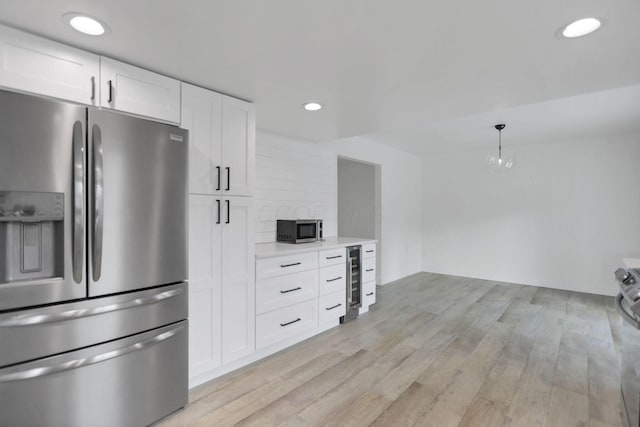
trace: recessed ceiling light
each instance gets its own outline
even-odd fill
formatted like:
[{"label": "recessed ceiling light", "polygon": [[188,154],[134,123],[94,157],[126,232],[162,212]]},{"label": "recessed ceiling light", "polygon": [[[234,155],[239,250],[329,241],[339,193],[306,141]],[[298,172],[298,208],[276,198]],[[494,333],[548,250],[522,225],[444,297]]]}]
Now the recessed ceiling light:
[{"label": "recessed ceiling light", "polygon": [[85,14],[77,13],[68,13],[63,16],[63,20],[69,24],[75,30],[84,34],[94,36],[99,36],[105,34],[108,29],[107,25],[96,18]]},{"label": "recessed ceiling light", "polygon": [[602,24],[600,20],[596,18],[591,17],[578,20],[571,23],[564,27],[562,31],[562,35],[567,38],[574,38],[583,36],[593,32],[600,28]]},{"label": "recessed ceiling light", "polygon": [[309,102],[304,104],[303,103],[303,108],[308,111],[317,111],[323,108],[323,107],[320,103],[314,102]]}]

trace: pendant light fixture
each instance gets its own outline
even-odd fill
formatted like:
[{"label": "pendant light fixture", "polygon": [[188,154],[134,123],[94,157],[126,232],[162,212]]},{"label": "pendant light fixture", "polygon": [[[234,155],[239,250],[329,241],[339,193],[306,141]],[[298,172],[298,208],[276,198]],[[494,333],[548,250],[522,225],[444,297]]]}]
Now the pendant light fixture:
[{"label": "pendant light fixture", "polygon": [[501,137],[501,131],[507,126],[504,124],[496,124],[494,129],[498,130],[499,136],[498,152],[497,156],[494,154],[489,155],[487,159],[489,165],[492,170],[497,172],[501,172],[506,171],[510,169],[514,166],[515,161],[513,157],[503,156],[502,150]]}]

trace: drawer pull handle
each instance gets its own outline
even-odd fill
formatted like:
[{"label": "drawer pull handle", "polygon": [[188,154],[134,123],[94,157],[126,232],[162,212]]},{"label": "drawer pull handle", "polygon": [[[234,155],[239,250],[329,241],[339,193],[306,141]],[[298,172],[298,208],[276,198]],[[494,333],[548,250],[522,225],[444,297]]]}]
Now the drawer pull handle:
[{"label": "drawer pull handle", "polygon": [[371,293],[367,293],[366,296],[370,296],[374,295],[374,294],[372,291]]},{"label": "drawer pull handle", "polygon": [[372,253],[375,251],[373,250],[367,250],[364,252],[368,253]]},{"label": "drawer pull handle", "polygon": [[331,307],[326,307],[325,310],[329,311],[341,306],[342,304],[340,303]]},{"label": "drawer pull handle", "polygon": [[301,264],[301,262],[297,262],[297,263],[288,264],[282,265],[280,265],[281,268],[285,268],[299,265]]},{"label": "drawer pull handle", "polygon": [[301,287],[296,287],[296,288],[285,290],[281,290],[280,293],[283,294],[284,294],[295,291],[302,289]]},{"label": "drawer pull handle", "polygon": [[289,322],[283,323],[280,324],[281,327],[284,327],[290,325],[294,323],[296,323],[302,320],[301,318],[298,318],[294,320]]},{"label": "drawer pull handle", "polygon": [[342,276],[339,277],[331,279],[327,279],[326,282],[331,282],[336,281],[342,279]]},{"label": "drawer pull handle", "polygon": [[326,257],[327,260],[331,259],[335,259],[340,258],[344,255],[338,255],[336,256]]},{"label": "drawer pull handle", "polygon": [[369,272],[374,271],[373,267],[372,269],[367,269],[364,271]]}]

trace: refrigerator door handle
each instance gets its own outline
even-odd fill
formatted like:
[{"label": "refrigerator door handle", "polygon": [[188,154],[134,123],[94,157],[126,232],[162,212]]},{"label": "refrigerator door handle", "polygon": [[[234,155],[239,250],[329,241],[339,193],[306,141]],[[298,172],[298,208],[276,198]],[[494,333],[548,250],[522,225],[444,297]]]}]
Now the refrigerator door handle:
[{"label": "refrigerator door handle", "polygon": [[67,371],[106,361],[115,358],[156,345],[173,337],[179,333],[185,326],[181,325],[171,330],[166,331],[147,339],[113,350],[88,357],[71,360],[52,366],[42,366],[21,371],[4,374],[0,374],[0,383],[27,380]]},{"label": "refrigerator door handle", "polygon": [[76,283],[82,283],[84,256],[84,192],[84,141],[82,125],[81,121],[75,121],[73,128],[73,185],[72,189],[73,211],[73,228],[72,251],[73,278]]},{"label": "refrigerator door handle", "polygon": [[104,210],[103,203],[104,203],[103,172],[103,153],[101,133],[100,127],[94,123],[92,131],[92,145],[93,169],[92,214],[93,223],[92,258],[92,273],[93,281],[96,282],[100,279],[101,274],[102,258]]},{"label": "refrigerator door handle", "polygon": [[149,297],[137,298],[126,301],[90,308],[83,308],[75,309],[49,314],[39,314],[32,312],[24,314],[20,314],[0,320],[0,327],[16,327],[38,325],[55,323],[69,320],[82,318],[114,312],[157,303],[179,296],[184,292],[183,288],[177,288],[160,293]]}]

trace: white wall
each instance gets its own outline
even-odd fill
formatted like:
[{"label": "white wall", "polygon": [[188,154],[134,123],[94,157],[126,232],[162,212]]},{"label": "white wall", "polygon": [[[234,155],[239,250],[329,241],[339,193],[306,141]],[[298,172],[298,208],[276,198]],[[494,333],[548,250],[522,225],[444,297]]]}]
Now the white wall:
[{"label": "white wall", "polygon": [[373,165],[342,158],[338,158],[338,235],[372,239],[376,237],[376,230],[375,211],[376,207],[375,192],[375,166]]},{"label": "white wall", "polygon": [[423,159],[423,245],[422,268],[426,271],[610,295],[617,293],[612,272],[621,265],[621,257],[640,256],[640,134],[516,147],[517,164],[508,174],[498,175],[489,171],[485,164],[486,151],[460,153]]},{"label": "white wall", "polygon": [[421,255],[422,237],[420,232],[422,224],[422,205],[421,201],[422,187],[422,164],[419,157],[361,137],[355,137],[321,144],[319,145],[332,150],[340,156],[380,165],[380,197],[381,231],[379,257],[381,264],[379,270],[381,275],[379,284],[385,284],[421,271]]},{"label": "white wall", "polygon": [[256,243],[274,242],[276,238],[276,219],[299,218],[323,219],[324,235],[328,237],[337,235],[337,158],[336,154],[314,143],[292,139],[265,132],[259,131],[256,137],[256,187],[254,200],[256,211]]}]

